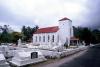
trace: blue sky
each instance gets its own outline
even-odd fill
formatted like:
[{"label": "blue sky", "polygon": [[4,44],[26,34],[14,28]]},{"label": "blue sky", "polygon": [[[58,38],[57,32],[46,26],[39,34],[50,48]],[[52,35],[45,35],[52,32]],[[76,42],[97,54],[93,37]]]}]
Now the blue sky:
[{"label": "blue sky", "polygon": [[100,1],[98,0],[93,1],[95,0],[0,0],[0,25],[2,25],[6,24],[11,26],[14,30],[19,31],[23,25],[34,27],[34,25],[38,25],[41,29],[41,27],[54,26],[58,25],[58,20],[64,17],[68,17],[69,18],[73,21],[73,25],[76,26],[85,26],[96,27],[100,27],[99,24],[100,24],[99,20],[100,22],[100,9],[99,11],[100,7],[99,8]]}]

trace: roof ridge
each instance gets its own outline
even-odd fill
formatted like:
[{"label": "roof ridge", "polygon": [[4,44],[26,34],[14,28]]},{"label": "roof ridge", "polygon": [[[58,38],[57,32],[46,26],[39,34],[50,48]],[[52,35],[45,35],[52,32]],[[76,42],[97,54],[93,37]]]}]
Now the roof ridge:
[{"label": "roof ridge", "polygon": [[58,26],[55,26],[51,27],[47,27],[38,29],[34,34],[43,33],[51,33],[56,32],[60,29],[59,28]]},{"label": "roof ridge", "polygon": [[70,20],[71,21],[69,18],[65,17],[61,19],[58,21]]},{"label": "roof ridge", "polygon": [[38,29],[43,29],[48,28],[59,27],[57,26],[49,26],[51,27],[46,27],[40,28]]}]

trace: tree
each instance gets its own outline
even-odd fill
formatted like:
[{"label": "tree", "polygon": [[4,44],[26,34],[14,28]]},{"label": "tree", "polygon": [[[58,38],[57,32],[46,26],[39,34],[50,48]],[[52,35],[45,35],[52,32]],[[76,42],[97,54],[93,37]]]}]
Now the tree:
[{"label": "tree", "polygon": [[0,41],[6,43],[11,41],[11,40],[10,36],[11,38],[10,32],[9,25],[3,25],[5,26],[0,26],[0,30],[2,30],[2,32],[0,32]]},{"label": "tree", "polygon": [[96,42],[95,35],[93,35],[93,32],[89,29],[88,28],[76,27],[78,28],[74,27],[74,33],[75,37],[78,37],[81,41],[85,41],[86,45],[89,45],[91,43],[95,43]]},{"label": "tree", "polygon": [[7,29],[4,29],[0,37],[0,41],[5,43],[9,43],[11,41],[11,37],[10,39],[11,36],[10,33],[7,32]]},{"label": "tree", "polygon": [[[0,42],[3,43],[9,43],[14,42],[15,44],[15,40],[19,38],[20,35],[18,34],[19,35],[15,35],[16,33],[8,26],[10,25],[3,25],[5,26],[0,26],[0,30],[3,32],[0,32]],[[15,36],[16,36],[16,37],[15,38]]]},{"label": "tree", "polygon": [[82,34],[82,40],[84,40],[87,46],[88,45],[91,43],[92,39],[92,35],[91,31],[87,28],[84,28],[81,34]]},{"label": "tree", "polygon": [[11,39],[13,43],[17,43],[18,39],[22,38],[22,34],[19,32],[13,32],[12,31],[11,36],[12,34]]},{"label": "tree", "polygon": [[92,31],[92,33],[95,38],[95,43],[100,43],[100,31],[97,29],[96,29]]},{"label": "tree", "polygon": [[26,41],[26,37],[27,31],[25,26],[23,26],[22,29],[21,34],[22,32],[22,40],[25,41]]},{"label": "tree", "polygon": [[85,28],[79,27],[73,27],[74,31],[74,35],[77,39],[78,37],[81,42],[84,41],[82,37],[83,35],[82,36],[83,32],[83,29]]},{"label": "tree", "polygon": [[31,41],[32,37],[34,32],[36,32],[38,28],[38,26],[36,26],[33,28],[32,28],[28,26],[29,27],[23,26],[22,29],[22,40],[25,41]]},{"label": "tree", "polygon": [[[30,41],[32,38],[33,33],[37,31],[38,27],[39,26],[34,26],[36,27],[32,28],[28,26],[29,27],[23,26],[21,34],[20,32],[16,32],[12,31],[12,29],[8,26],[10,25],[3,25],[5,26],[0,26],[0,42],[3,43],[10,43],[11,42],[16,43],[19,38],[22,38],[24,42],[25,41]],[[2,30],[2,31],[1,32],[1,30]]]},{"label": "tree", "polygon": [[82,39],[82,34],[83,28],[81,27],[73,27],[74,31],[74,36],[80,39],[81,41]]}]

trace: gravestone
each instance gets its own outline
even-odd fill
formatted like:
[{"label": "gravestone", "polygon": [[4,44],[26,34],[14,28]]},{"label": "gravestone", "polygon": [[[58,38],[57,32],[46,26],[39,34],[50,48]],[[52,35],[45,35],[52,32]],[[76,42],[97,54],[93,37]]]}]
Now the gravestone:
[{"label": "gravestone", "polygon": [[3,54],[0,54],[0,67],[10,67],[8,63],[7,63],[5,58]]},{"label": "gravestone", "polygon": [[21,40],[20,38],[18,41],[18,46],[20,47],[22,45]]},{"label": "gravestone", "polygon": [[31,59],[38,58],[38,52],[32,52],[31,55]]},{"label": "gravestone", "polygon": [[23,66],[28,64],[37,63],[39,62],[46,61],[46,59],[42,54],[42,53],[38,51],[36,52],[32,52],[31,50],[29,51],[23,51],[19,52],[21,51],[16,51],[15,55],[10,62],[11,63],[17,66]]}]

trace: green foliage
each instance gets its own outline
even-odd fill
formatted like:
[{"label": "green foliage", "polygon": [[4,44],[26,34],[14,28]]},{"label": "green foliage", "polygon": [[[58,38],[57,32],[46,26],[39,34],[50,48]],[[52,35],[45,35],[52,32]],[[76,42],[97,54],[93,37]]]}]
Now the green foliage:
[{"label": "green foliage", "polygon": [[0,29],[2,29],[2,33],[0,35],[0,42],[3,42],[8,43],[12,40],[10,38],[11,36],[9,32],[9,25],[5,25],[3,26],[4,27],[0,26]]},{"label": "green foliage", "polygon": [[[37,31],[38,27],[39,26],[37,26],[33,28],[32,28],[28,26],[29,27],[23,26],[22,29],[21,34],[20,32],[16,32],[12,31],[14,32],[9,32],[9,26],[7,25],[3,25],[5,26],[0,26],[0,29],[2,29],[2,33],[0,33],[0,43],[9,43],[14,42],[12,43],[17,43],[17,41],[20,37],[23,41],[28,42],[32,40],[33,33]],[[74,31],[74,33],[75,37],[79,38],[81,41],[85,41],[85,42],[87,45],[91,43],[100,43],[100,31],[96,29],[95,30],[91,30],[87,28],[77,27],[73,27]]]},{"label": "green foliage", "polygon": [[0,33],[0,43],[13,43],[11,42],[16,43],[19,38],[21,38],[22,34],[21,36],[21,33],[12,31],[9,30],[9,25],[3,25],[5,26],[0,26],[0,29],[2,29],[2,33]]},{"label": "green foliage", "polygon": [[74,27],[73,26],[74,32],[75,37],[78,37],[81,41],[85,41],[86,45],[89,45],[91,43],[99,43],[100,41],[100,31],[96,29],[97,30],[91,30],[87,28],[77,27],[78,28]]},{"label": "green foliage", "polygon": [[12,32],[11,35],[12,35],[11,38],[13,43],[17,43],[18,39],[22,38],[22,34],[19,32]]},{"label": "green foliage", "polygon": [[1,35],[0,37],[0,41],[3,42],[9,43],[11,41],[10,37],[12,36],[5,30],[4,30]]},{"label": "green foliage", "polygon": [[91,31],[87,28],[85,28],[83,29],[81,35],[82,33],[82,40],[84,40],[87,46],[88,45],[92,42],[92,35]]},{"label": "green foliage", "polygon": [[92,31],[93,36],[95,37],[95,41],[98,43],[100,43],[100,31],[96,29]]},{"label": "green foliage", "polygon": [[28,26],[29,27],[23,26],[22,29],[22,40],[25,41],[30,41],[32,39],[33,33],[37,31],[38,27],[39,26],[37,26],[33,28],[32,28]]}]

